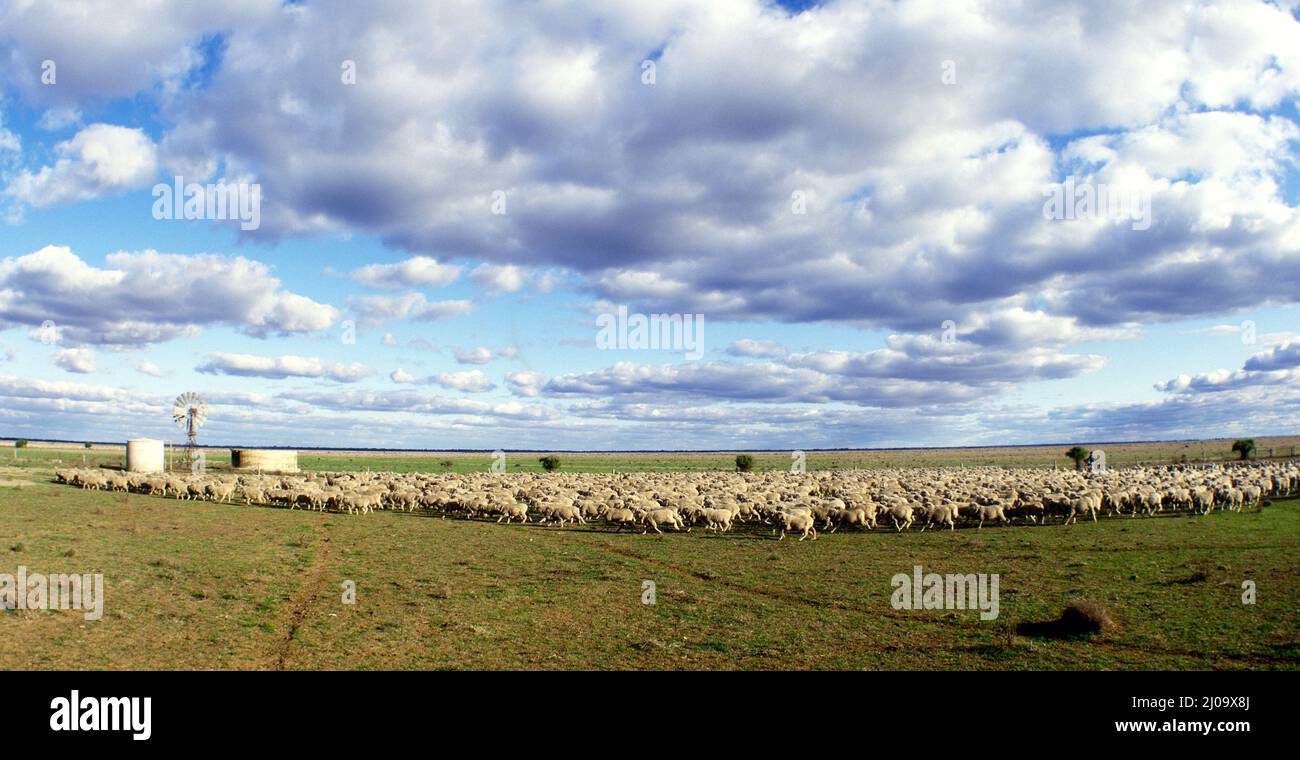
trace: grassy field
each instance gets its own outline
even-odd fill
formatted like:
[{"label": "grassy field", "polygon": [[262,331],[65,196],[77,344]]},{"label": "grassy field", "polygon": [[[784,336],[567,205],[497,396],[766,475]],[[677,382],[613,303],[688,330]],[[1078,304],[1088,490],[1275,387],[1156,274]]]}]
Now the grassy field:
[{"label": "grassy field", "polygon": [[[1073,463],[1064,456],[1068,445],[1041,446],[878,450],[807,451],[806,469],[876,469],[889,467],[987,466],[1073,467]],[[409,452],[331,451],[300,449],[299,462],[303,470],[328,471],[382,470],[396,472],[462,472],[487,470],[493,459],[490,452]],[[736,452],[558,452],[564,471],[581,472],[713,470],[734,470]],[[1195,441],[1106,444],[1083,443],[1084,448],[1105,450],[1109,466],[1141,464],[1167,464],[1180,461],[1221,462],[1237,460],[1230,438]],[[44,470],[57,466],[123,466],[124,446],[100,444],[89,450],[78,445],[33,443],[26,449],[12,449],[12,441],[0,440],[0,466]],[[1257,457],[1300,455],[1300,437],[1257,437]],[[542,469],[538,461],[546,452],[506,452],[506,464],[509,471],[538,472]],[[791,452],[753,452],[756,470],[791,468]],[[230,450],[223,448],[206,449],[207,466],[215,471],[229,470]]]},{"label": "grassy field", "polygon": [[[141,495],[104,494],[48,485],[0,488],[0,572],[104,572],[106,604],[103,620],[86,622],[78,612],[0,611],[0,669],[227,668],[608,668],[1174,669],[1300,668],[1300,501],[1277,501],[1259,513],[1104,520],[1098,525],[966,529],[951,533],[836,533],[814,542],[777,541],[757,527],[722,535],[615,535],[602,529],[513,526],[387,512],[354,516],[211,504],[187,504]],[[1000,574],[1000,619],[982,623],[976,611],[910,611],[892,609],[890,578],[918,564],[933,572]],[[1016,624],[1053,619],[1072,598],[1083,595],[1106,604],[1120,627],[1093,639],[1055,640],[1015,635]],[[1258,582],[1258,604],[1242,605],[1241,583]],[[641,603],[644,580],[656,583],[656,604]],[[343,604],[341,583],[356,583],[356,604]]]}]

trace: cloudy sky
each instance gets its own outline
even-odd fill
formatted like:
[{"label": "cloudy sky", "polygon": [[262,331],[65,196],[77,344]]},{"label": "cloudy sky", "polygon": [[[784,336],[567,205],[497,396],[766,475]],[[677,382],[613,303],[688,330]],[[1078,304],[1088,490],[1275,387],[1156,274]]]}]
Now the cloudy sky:
[{"label": "cloudy sky", "polygon": [[[203,439],[213,443],[482,449],[809,448],[1138,440],[1300,431],[1300,3],[1247,0],[960,2],[956,0],[457,2],[0,0],[0,436],[112,441],[142,435],[180,439],[168,412],[179,391],[200,390],[211,406]],[[597,339],[617,312],[678,315],[703,331],[701,346],[619,347]],[[240,218],[211,218],[217,183],[244,194]]]}]

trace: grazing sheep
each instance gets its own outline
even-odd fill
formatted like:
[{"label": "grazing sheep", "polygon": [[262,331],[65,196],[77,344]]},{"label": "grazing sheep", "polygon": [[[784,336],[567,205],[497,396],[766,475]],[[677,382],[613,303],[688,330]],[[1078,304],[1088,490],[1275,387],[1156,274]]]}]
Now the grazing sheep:
[{"label": "grazing sheep", "polygon": [[737,513],[729,509],[715,509],[707,508],[703,510],[703,516],[706,522],[706,529],[726,532],[730,529]]},{"label": "grazing sheep", "polygon": [[802,531],[799,542],[811,535],[814,541],[818,538],[815,528],[815,516],[811,510],[798,510],[777,512],[778,525],[781,531],[780,536],[777,540],[783,540],[789,531]]},{"label": "grazing sheep", "polygon": [[959,506],[954,504],[941,504],[927,508],[926,513],[926,524],[922,528],[922,532],[931,525],[938,523],[940,526],[947,525],[951,531],[955,531],[955,522],[959,515]]},{"label": "grazing sheep", "polygon": [[606,511],[604,515],[606,522],[617,526],[616,532],[620,532],[625,527],[631,528],[637,524],[638,520],[636,515],[633,510],[625,508],[611,508]]},{"label": "grazing sheep", "polygon": [[837,509],[831,511],[826,519],[824,527],[834,533],[839,527],[850,526],[858,526],[864,529],[874,529],[876,525],[876,516],[874,508],[869,511],[864,507],[857,507],[853,508]]},{"label": "grazing sheep", "polygon": [[664,508],[647,511],[641,518],[641,522],[646,526],[642,533],[644,536],[652,528],[656,533],[663,534],[658,526],[663,525],[671,526],[677,531],[683,530],[684,524],[676,510]]},{"label": "grazing sheep", "polygon": [[974,504],[970,506],[973,517],[978,517],[978,521],[977,530],[982,529],[982,525],[987,520],[998,520],[999,525],[1006,525],[1008,521],[1003,506],[999,504],[990,504],[986,505]]},{"label": "grazing sheep", "polygon": [[512,520],[517,519],[524,523],[528,522],[528,517],[527,515],[528,507],[527,503],[516,502],[503,505],[500,516],[497,520],[498,524],[504,519],[508,525]]},{"label": "grazing sheep", "polygon": [[1090,514],[1095,525],[1098,521],[1097,513],[1100,509],[1101,495],[1095,492],[1089,492],[1081,495],[1070,501],[1069,511],[1063,524],[1068,525],[1073,521],[1077,522],[1078,514]]},{"label": "grazing sheep", "polygon": [[886,506],[885,510],[885,514],[891,518],[898,532],[910,527],[915,519],[914,508],[909,504],[901,502],[897,502]]}]

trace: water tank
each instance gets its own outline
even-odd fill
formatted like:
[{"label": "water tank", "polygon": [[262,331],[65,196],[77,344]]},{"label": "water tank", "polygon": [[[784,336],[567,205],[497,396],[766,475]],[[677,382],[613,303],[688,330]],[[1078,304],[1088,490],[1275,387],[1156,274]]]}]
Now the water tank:
[{"label": "water tank", "polygon": [[162,472],[164,468],[164,448],[162,440],[148,439],[133,439],[127,441],[126,450],[126,470],[133,472]]},{"label": "water tank", "polygon": [[232,449],[231,464],[234,469],[242,471],[251,471],[277,473],[294,472],[299,472],[296,450],[276,449]]}]

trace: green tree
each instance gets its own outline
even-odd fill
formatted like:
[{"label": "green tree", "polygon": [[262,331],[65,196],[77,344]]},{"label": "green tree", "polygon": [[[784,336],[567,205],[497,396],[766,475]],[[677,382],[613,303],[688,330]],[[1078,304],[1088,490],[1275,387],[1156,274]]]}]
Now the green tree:
[{"label": "green tree", "polygon": [[1238,453],[1242,461],[1250,459],[1256,449],[1256,444],[1254,439],[1238,439],[1233,444],[1231,450]]},{"label": "green tree", "polygon": [[752,470],[754,462],[754,458],[748,454],[740,454],[736,456],[735,460],[737,471],[742,472],[748,472]]},{"label": "green tree", "polygon": [[1072,459],[1075,464],[1076,470],[1082,469],[1083,462],[1089,457],[1089,451],[1080,446],[1076,445],[1067,450],[1066,454],[1067,458]]},{"label": "green tree", "polygon": [[538,459],[544,469],[548,472],[553,471],[559,468],[561,463],[560,458],[554,455],[548,455]]},{"label": "green tree", "polygon": [[28,441],[25,439],[17,439],[14,444],[16,448],[28,448]]}]

